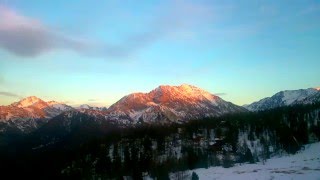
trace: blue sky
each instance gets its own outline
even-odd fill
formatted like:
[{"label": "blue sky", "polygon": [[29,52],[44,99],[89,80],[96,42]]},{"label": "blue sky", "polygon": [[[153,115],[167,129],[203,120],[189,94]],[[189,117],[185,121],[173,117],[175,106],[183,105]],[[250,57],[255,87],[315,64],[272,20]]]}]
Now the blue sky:
[{"label": "blue sky", "polygon": [[273,94],[281,90],[307,88],[320,86],[320,48],[320,2],[315,0],[249,1],[238,0],[234,1],[201,1],[163,0],[155,1],[87,1],[71,0],[67,1],[13,0],[0,0],[0,104],[8,104],[22,97],[34,95],[44,99],[61,101],[72,105],[87,104],[102,106],[108,106],[127,94],[134,92],[147,92],[162,84],[177,85],[185,83],[197,86],[215,94],[223,94],[222,98],[239,105],[249,103]]}]

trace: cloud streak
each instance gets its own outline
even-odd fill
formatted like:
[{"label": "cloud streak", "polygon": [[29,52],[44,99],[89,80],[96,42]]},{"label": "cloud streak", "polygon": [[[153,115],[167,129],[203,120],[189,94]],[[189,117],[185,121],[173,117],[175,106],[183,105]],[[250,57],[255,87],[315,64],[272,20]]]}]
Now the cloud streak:
[{"label": "cloud streak", "polygon": [[11,97],[18,98],[23,98],[21,96],[13,93],[7,92],[2,92],[4,91],[0,92],[0,95],[3,96]]},{"label": "cloud streak", "polygon": [[120,44],[116,45],[109,42],[105,42],[95,41],[91,39],[85,39],[64,34],[61,32],[44,24],[36,19],[24,16],[13,10],[4,6],[0,6],[0,47],[18,56],[25,57],[34,57],[54,50],[65,49],[76,52],[82,55],[102,57],[106,58],[113,57],[119,58],[123,57],[127,57],[163,38],[177,34],[178,31],[192,28],[211,17],[212,12],[207,7],[197,4],[195,4],[179,1],[178,0],[168,4],[163,4],[159,7],[154,19],[148,24],[148,28],[140,31],[140,33],[130,33]]},{"label": "cloud streak", "polygon": [[65,36],[54,31],[44,25],[40,22],[35,19],[30,18],[23,16],[8,8],[1,6],[0,9],[0,47],[10,52],[19,56],[28,57],[33,57],[50,51],[56,49],[63,48],[67,48],[79,51],[85,48],[86,44],[79,39],[73,39],[69,37]]}]

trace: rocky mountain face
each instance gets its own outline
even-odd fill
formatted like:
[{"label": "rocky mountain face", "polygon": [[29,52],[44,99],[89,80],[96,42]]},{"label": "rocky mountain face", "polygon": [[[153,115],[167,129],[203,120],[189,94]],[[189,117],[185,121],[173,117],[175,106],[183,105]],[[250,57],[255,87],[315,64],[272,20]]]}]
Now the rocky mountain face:
[{"label": "rocky mountain face", "polygon": [[[80,117],[84,114],[97,119],[121,126],[128,126],[143,123],[154,123],[158,124],[175,123],[182,123],[189,120],[210,117],[214,117],[229,113],[246,112],[245,108],[235,105],[222,99],[221,98],[194,86],[184,84],[180,86],[160,86],[148,93],[134,93],[124,97],[107,109],[103,108],[92,107],[88,105],[82,105],[77,108],[73,108],[65,104],[52,101],[46,102],[34,96],[26,98],[20,101],[7,106],[0,106],[0,120],[3,132],[8,126],[13,127],[25,132],[29,132],[40,126],[39,124],[46,124],[51,119],[63,113],[65,115],[60,122],[66,125],[71,123],[66,123],[75,116]],[[76,112],[82,113],[80,115]]]},{"label": "rocky mountain face", "polygon": [[66,111],[73,110],[71,106],[53,101],[46,102],[34,96],[26,98],[7,106],[0,106],[0,133],[9,129],[16,129],[25,132],[29,132],[35,129],[41,125],[41,124],[46,123],[49,119],[54,117]]},{"label": "rocky mountain face", "polygon": [[139,123],[155,123],[182,122],[194,119],[219,116],[229,113],[244,112],[246,109],[233,104],[222,99],[221,98],[194,86],[184,84],[180,86],[160,86],[148,93],[134,93],[124,97],[114,104],[107,110],[108,114],[106,118],[112,121],[117,121],[125,124],[132,123],[134,124]]},{"label": "rocky mountain face", "polygon": [[318,92],[307,97],[302,100],[299,101],[294,103],[298,104],[311,104],[320,102],[320,88],[317,88]]},{"label": "rocky mountain face", "polygon": [[251,111],[258,111],[276,108],[279,107],[294,105],[299,104],[310,104],[318,102],[320,102],[320,88],[307,88],[309,89],[290,90],[282,91],[277,93],[271,97],[268,97],[260,100],[249,105],[245,105],[244,107]]},{"label": "rocky mountain face", "polygon": [[60,120],[54,123],[61,123],[66,125],[75,123],[67,123],[71,120],[75,121],[74,117],[81,118],[83,116],[90,117],[100,124],[104,121],[109,124],[121,126],[129,126],[137,124],[156,124],[179,123],[183,123],[190,120],[211,117],[215,117],[230,113],[244,112],[248,110],[253,111],[257,111],[298,104],[310,104],[320,102],[320,88],[314,88],[282,91],[272,96],[242,107],[235,105],[220,98],[206,91],[191,85],[184,84],[179,86],[170,86],[162,85],[147,93],[134,93],[124,97],[108,108],[104,108],[92,107],[88,105],[82,105],[78,108],[74,108],[65,104],[52,101],[44,101],[34,96],[28,97],[12,104],[7,106],[0,106],[0,132],[13,131],[17,130],[23,132],[30,132],[47,123],[56,116],[61,115]]}]

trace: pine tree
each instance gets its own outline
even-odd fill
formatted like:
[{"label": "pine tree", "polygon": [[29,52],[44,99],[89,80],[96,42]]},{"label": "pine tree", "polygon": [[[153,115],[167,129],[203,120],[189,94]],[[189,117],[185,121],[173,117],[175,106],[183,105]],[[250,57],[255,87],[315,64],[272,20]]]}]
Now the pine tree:
[{"label": "pine tree", "polygon": [[199,180],[199,176],[194,172],[192,174],[192,178],[190,179],[195,180]]}]

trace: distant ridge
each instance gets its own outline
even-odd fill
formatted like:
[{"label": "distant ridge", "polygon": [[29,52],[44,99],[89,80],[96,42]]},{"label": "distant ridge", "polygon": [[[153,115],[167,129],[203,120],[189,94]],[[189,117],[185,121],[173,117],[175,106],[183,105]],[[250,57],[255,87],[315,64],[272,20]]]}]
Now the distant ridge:
[{"label": "distant ridge", "polygon": [[298,104],[310,104],[315,103],[320,101],[320,88],[307,88],[309,89],[289,90],[281,91],[275,94],[271,97],[268,97],[248,105],[243,106],[251,111],[258,111],[270,109],[280,107],[293,105]]}]

